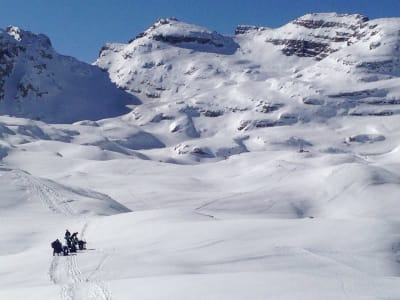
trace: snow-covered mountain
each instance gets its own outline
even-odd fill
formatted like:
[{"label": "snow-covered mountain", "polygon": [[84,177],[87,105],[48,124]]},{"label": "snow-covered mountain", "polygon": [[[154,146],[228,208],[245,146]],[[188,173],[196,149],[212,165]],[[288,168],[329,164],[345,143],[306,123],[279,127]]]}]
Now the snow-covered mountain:
[{"label": "snow-covered mountain", "polygon": [[[336,117],[395,115],[399,113],[400,95],[399,66],[400,54],[399,19],[387,19],[369,20],[363,15],[308,14],[276,29],[247,26],[238,26],[234,37],[223,36],[205,28],[181,22],[175,19],[162,19],[127,44],[107,44],[102,50],[96,64],[109,72],[111,80],[122,88],[143,100],[143,105],[137,107],[125,119],[144,128],[157,133],[166,145],[175,146],[178,153],[190,152],[210,157],[223,157],[249,150],[245,144],[258,143],[249,132],[261,128],[302,124],[323,123]],[[215,143],[206,142],[198,137],[212,139]]]},{"label": "snow-covered mountain", "polygon": [[[369,20],[363,15],[307,14],[277,29],[245,25],[237,26],[234,36],[224,36],[206,28],[171,19],[162,19],[126,44],[106,44],[93,67],[56,54],[45,37],[10,28],[2,34],[8,54],[1,56],[0,70],[11,70],[3,78],[4,99],[0,103],[12,116],[0,116],[0,299],[105,299],[377,299],[400,299],[399,237],[400,153],[400,18]],[[63,234],[66,228],[87,239],[89,250],[67,257],[51,256],[50,242]],[[18,90],[17,78],[26,78],[34,85],[37,79],[45,93],[41,96],[32,88]],[[128,113],[122,114],[125,103],[118,95],[124,92],[137,100]],[[48,82],[53,79],[61,84],[65,92],[56,93]],[[35,42],[22,51],[21,33]],[[55,105],[59,102],[71,109],[66,114]],[[99,99],[105,99],[98,115],[94,113]],[[91,95],[86,102],[79,98],[80,94]],[[40,73],[36,64],[47,63]]]},{"label": "snow-covered mountain", "polygon": [[47,122],[58,123],[72,122],[85,119],[95,120],[103,118],[117,116],[129,111],[125,106],[129,104],[139,104],[138,100],[118,89],[108,80],[107,75],[96,67],[79,61],[71,57],[60,55],[54,50],[48,37],[42,34],[37,35],[16,27],[10,27],[0,31],[0,113],[20,117],[42,120]]}]

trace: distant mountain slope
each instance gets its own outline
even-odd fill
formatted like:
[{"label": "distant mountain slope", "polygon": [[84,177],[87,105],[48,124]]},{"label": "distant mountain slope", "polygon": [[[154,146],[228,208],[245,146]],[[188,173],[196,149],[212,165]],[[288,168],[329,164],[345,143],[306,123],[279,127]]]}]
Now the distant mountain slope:
[{"label": "distant mountain slope", "polygon": [[137,99],[116,88],[109,80],[106,73],[95,67],[79,61],[71,57],[60,55],[52,48],[51,43],[47,36],[41,34],[37,35],[15,27],[10,27],[0,31],[0,113],[15,116],[41,120],[54,123],[68,123],[85,119],[95,120],[120,115],[129,111],[126,107],[127,104],[136,104],[140,103]]},{"label": "distant mountain slope", "polygon": [[205,28],[172,19],[162,19],[126,44],[108,44],[104,46],[95,64],[109,73],[111,79],[118,86],[141,99],[144,103],[123,119],[148,131],[157,133],[165,144],[174,148],[177,154],[192,154],[203,157],[223,157],[247,151],[246,145],[259,143],[249,133],[272,127],[324,122],[335,117],[390,116],[400,114],[400,18],[370,20],[365,16],[354,14],[317,13],[303,16],[277,29],[241,25],[237,26],[235,37],[224,36]]}]

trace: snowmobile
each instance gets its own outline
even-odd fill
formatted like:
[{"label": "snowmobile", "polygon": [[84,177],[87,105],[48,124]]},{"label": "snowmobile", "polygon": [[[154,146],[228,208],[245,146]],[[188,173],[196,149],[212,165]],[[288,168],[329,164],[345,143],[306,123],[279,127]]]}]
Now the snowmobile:
[{"label": "snowmobile", "polygon": [[86,250],[86,241],[82,240],[79,240],[78,242],[78,246],[79,250]]},{"label": "snowmobile", "polygon": [[87,242],[83,240],[77,240],[79,239],[73,240],[70,239],[67,244],[67,247],[70,253],[76,253],[78,249],[81,250],[86,250],[86,246]]},{"label": "snowmobile", "polygon": [[64,256],[68,256],[69,254],[69,249],[65,244],[62,249],[63,250],[63,254]]}]

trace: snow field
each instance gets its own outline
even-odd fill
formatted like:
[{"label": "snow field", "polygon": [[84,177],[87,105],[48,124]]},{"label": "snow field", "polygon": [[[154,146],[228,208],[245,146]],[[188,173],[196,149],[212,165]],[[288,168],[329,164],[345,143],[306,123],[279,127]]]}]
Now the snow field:
[{"label": "snow field", "polygon": [[[115,109],[105,115],[103,109],[117,92],[109,81],[102,107],[94,107],[92,100],[100,91],[89,89],[85,95],[91,99],[75,97],[77,90],[68,88],[77,74],[83,78],[77,88],[91,87],[106,75],[95,68],[61,56],[47,64],[50,71],[61,62],[72,68],[70,73],[60,75],[65,98],[57,98],[59,91],[50,91],[42,120],[54,123],[4,116],[0,116],[0,299],[102,300],[129,299],[399,299],[400,211],[399,131],[398,19],[368,20],[358,15],[310,14],[277,29],[253,28],[233,37],[225,37],[207,29],[170,19],[159,21],[141,36],[127,44],[107,44],[95,64],[106,70],[116,85],[143,101],[125,115],[114,117],[126,110],[127,99],[121,96]],[[50,243],[68,229],[78,231],[88,242],[88,250],[66,257],[52,257]],[[45,83],[30,63],[22,83]],[[24,70],[20,64],[7,83],[7,93],[17,93],[15,84]],[[30,100],[23,103],[26,110],[17,116],[33,117]],[[14,44],[21,38],[15,27],[7,36]],[[67,112],[53,115],[53,99]],[[29,35],[36,43],[46,43],[45,37]],[[39,104],[33,112],[44,112]],[[56,123],[78,121],[71,124]]]}]

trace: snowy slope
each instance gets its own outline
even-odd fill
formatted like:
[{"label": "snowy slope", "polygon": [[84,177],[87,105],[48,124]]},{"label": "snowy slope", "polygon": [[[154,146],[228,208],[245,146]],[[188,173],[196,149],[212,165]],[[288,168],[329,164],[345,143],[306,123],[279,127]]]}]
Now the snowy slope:
[{"label": "snowy slope", "polygon": [[[369,20],[362,15],[341,15],[330,13],[306,15],[280,28],[275,29],[246,26],[239,26],[234,37],[223,37],[209,30],[172,19],[162,19],[127,44],[107,44],[102,50],[96,64],[109,72],[111,80],[122,88],[143,99],[144,104],[135,108],[129,121],[159,135],[164,144],[175,149],[179,153],[204,153],[204,157],[224,157],[246,151],[247,144],[253,140],[249,132],[267,127],[326,122],[333,117],[375,115],[396,115],[399,111],[399,52],[398,19]],[[204,143],[199,137],[210,139]]]},{"label": "snowy slope", "polygon": [[[103,299],[394,299],[400,299],[400,239],[399,232],[400,158],[399,19],[370,20],[362,15],[308,14],[277,29],[240,25],[235,36],[224,36],[206,28],[172,19],[161,19],[127,44],[107,44],[95,64],[106,71],[116,85],[142,101],[125,114],[107,112],[104,119],[78,116],[63,124],[16,117],[0,116],[0,299],[60,299],[64,300]],[[88,240],[88,250],[69,257],[51,257],[50,241],[61,237],[67,228]],[[8,29],[7,38],[18,41],[18,29]]]},{"label": "snowy slope", "polygon": [[69,123],[84,119],[95,120],[119,115],[129,111],[125,105],[140,103],[137,99],[116,88],[108,79],[106,74],[97,68],[72,58],[58,54],[52,47],[49,38],[43,34],[36,35],[13,26],[0,31],[0,113],[57,123]]}]

